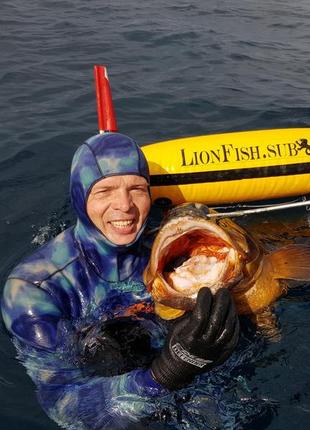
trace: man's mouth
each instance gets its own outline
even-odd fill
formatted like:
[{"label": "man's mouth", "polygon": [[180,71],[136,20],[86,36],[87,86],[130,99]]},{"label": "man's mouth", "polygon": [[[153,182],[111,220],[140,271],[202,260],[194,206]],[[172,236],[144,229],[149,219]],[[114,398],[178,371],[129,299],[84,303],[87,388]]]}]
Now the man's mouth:
[{"label": "man's mouth", "polygon": [[119,229],[124,229],[129,227],[133,225],[134,224],[134,220],[119,220],[115,221],[110,221],[111,225],[116,228]]}]

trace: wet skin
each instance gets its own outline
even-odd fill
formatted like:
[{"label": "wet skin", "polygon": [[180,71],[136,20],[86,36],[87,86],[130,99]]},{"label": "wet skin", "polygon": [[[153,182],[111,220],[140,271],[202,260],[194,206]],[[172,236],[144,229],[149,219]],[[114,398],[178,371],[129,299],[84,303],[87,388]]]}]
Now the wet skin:
[{"label": "wet skin", "polygon": [[137,175],[118,175],[102,179],[94,184],[88,197],[87,204],[87,213],[90,219],[106,238],[117,245],[125,245],[131,243],[135,239],[143,224],[150,210],[151,202],[148,188],[148,184],[145,178]]}]

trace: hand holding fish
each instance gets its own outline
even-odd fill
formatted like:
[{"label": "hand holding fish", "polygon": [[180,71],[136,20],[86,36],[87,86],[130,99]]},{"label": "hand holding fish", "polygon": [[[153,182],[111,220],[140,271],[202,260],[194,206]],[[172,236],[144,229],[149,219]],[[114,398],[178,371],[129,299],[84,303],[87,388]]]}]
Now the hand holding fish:
[{"label": "hand holding fish", "polygon": [[230,356],[237,344],[239,336],[239,323],[234,304],[228,289],[219,289],[213,296],[209,288],[201,288],[198,293],[196,304],[193,311],[188,312],[182,317],[176,320],[169,334],[165,345],[160,355],[152,363],[151,370],[155,380],[168,389],[178,389],[190,383],[196,375],[203,373],[221,364]]}]

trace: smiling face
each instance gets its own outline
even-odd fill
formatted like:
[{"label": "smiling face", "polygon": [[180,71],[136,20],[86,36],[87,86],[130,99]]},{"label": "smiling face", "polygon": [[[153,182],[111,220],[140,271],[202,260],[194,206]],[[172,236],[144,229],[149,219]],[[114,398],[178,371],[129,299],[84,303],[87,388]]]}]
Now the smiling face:
[{"label": "smiling face", "polygon": [[131,243],[135,239],[141,228],[150,210],[151,202],[148,190],[148,185],[145,177],[134,175],[123,175],[121,176],[112,176],[98,181],[92,188],[87,201],[87,213],[90,219],[106,238],[117,245],[125,245]]}]

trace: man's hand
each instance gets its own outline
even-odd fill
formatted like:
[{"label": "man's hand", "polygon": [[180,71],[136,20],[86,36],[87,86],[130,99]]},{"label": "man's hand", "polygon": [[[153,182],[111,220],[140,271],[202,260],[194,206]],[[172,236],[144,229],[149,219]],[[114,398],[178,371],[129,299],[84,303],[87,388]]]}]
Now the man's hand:
[{"label": "man's hand", "polygon": [[155,380],[168,389],[178,389],[190,383],[196,375],[203,373],[223,363],[231,354],[238,343],[239,333],[239,322],[231,296],[227,289],[221,289],[213,296],[208,288],[204,287],[199,291],[195,308],[176,321],[168,336],[166,343],[159,357],[154,360],[151,366],[151,370]]},{"label": "man's hand", "polygon": [[131,317],[119,317],[103,322],[98,321],[96,324],[84,328],[79,334],[78,340],[79,354],[79,364],[83,366],[90,367],[95,370],[97,374],[104,376],[112,376],[122,374],[130,371],[139,367],[146,367],[148,368],[154,357],[154,351],[151,345],[151,337],[149,332],[139,319],[135,319]]}]

